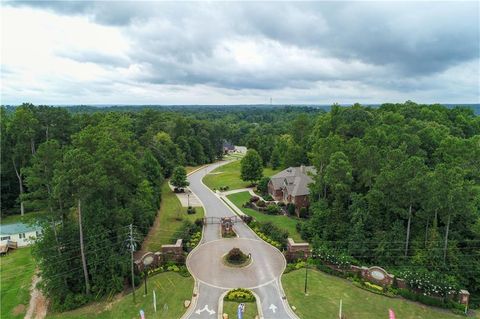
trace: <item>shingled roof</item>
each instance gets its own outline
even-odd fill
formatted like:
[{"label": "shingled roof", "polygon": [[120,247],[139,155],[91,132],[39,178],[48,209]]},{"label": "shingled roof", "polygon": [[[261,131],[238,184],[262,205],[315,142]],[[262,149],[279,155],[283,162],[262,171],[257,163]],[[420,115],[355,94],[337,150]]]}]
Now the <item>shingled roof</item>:
[{"label": "shingled roof", "polygon": [[290,167],[282,171],[271,177],[271,181],[275,190],[286,188],[287,193],[293,196],[309,195],[309,190],[308,185],[314,181],[309,175],[313,175],[317,172],[313,166],[301,166],[299,167]]}]

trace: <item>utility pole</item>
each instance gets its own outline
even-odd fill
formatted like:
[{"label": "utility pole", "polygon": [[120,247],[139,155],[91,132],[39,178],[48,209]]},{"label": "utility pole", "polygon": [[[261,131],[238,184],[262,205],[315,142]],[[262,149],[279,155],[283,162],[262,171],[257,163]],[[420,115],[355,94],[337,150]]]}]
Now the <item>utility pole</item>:
[{"label": "utility pole", "polygon": [[134,250],[133,225],[131,224],[129,225],[130,233],[130,242],[131,260],[131,274],[132,288],[133,300],[134,304],[136,302],[135,297],[135,293],[134,274],[134,263],[133,254]]},{"label": "utility pole", "polygon": [[86,294],[89,295],[90,293],[90,285],[88,275],[87,267],[84,249],[83,234],[82,222],[81,205],[81,201],[82,200],[78,199],[78,214],[79,222],[80,242],[80,246],[82,262],[85,281],[86,287]]}]

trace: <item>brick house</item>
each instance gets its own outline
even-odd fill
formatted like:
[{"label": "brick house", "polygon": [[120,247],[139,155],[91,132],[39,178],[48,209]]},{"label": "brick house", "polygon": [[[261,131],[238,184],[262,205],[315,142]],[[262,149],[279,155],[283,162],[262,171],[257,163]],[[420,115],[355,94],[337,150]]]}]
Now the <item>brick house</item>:
[{"label": "brick house", "polygon": [[301,208],[309,206],[308,196],[309,194],[309,184],[313,183],[313,180],[310,175],[316,174],[316,169],[312,166],[302,166],[298,167],[290,167],[272,176],[268,184],[268,192],[275,200],[283,202],[286,204],[291,203],[295,204],[297,216]]}]

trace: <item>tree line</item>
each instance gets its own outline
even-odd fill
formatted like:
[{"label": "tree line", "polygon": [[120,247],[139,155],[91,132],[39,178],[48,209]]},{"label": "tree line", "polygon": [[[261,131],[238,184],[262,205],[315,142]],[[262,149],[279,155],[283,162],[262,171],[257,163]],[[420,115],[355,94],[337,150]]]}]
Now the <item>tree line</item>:
[{"label": "tree line", "polygon": [[248,111],[243,109],[229,112],[208,109],[204,112],[174,111],[159,109],[136,109],[132,108],[110,111],[107,107],[84,111],[65,108],[24,104],[14,108],[1,108],[1,197],[2,217],[9,215],[42,212],[43,233],[33,248],[33,253],[40,270],[43,290],[50,299],[55,310],[65,310],[77,307],[87,302],[122,290],[129,285],[129,252],[126,243],[129,224],[135,225],[137,242],[141,242],[156,216],[161,200],[161,184],[182,166],[194,166],[212,162],[223,155],[222,143],[226,139],[240,144],[243,133],[268,124],[271,120],[284,121],[290,116],[290,112],[272,117],[269,110]]},{"label": "tree line", "polygon": [[[257,108],[143,108],[123,107],[119,109],[82,107],[74,109],[25,104],[15,108],[1,108],[1,193],[2,215],[44,210],[44,233],[33,250],[40,267],[44,289],[54,302],[53,306],[61,310],[77,307],[87,301],[120,291],[128,282],[128,252],[125,246],[128,225],[133,223],[139,231],[137,238],[140,242],[154,220],[161,200],[160,185],[173,174],[175,167],[208,163],[222,157],[224,140],[253,149],[255,173],[263,166],[282,169],[291,166],[314,165],[318,172],[311,187],[309,216],[298,224],[302,236],[313,244],[316,251],[367,265],[380,265],[393,272],[405,269],[436,274],[469,290],[475,303],[480,293],[480,118],[469,109],[460,107],[450,109],[440,105],[423,105],[408,102],[401,104],[385,104],[377,108],[356,105],[349,107],[332,106],[331,112],[308,107]],[[82,226],[84,247],[80,246],[80,228]],[[255,179],[244,172],[246,180]],[[81,255],[87,262],[83,266]]]},{"label": "tree line", "polygon": [[311,204],[310,217],[300,228],[304,238],[311,241],[319,254],[328,254],[352,258],[351,262],[370,265],[379,265],[398,273],[407,270],[418,274],[429,273],[444,281],[469,290],[475,303],[479,303],[480,289],[480,118],[467,108],[448,109],[439,105],[418,105],[412,102],[401,104],[385,104],[377,109],[356,105],[347,108],[334,106],[330,112],[318,117],[311,133],[308,158],[318,171],[310,195]]}]

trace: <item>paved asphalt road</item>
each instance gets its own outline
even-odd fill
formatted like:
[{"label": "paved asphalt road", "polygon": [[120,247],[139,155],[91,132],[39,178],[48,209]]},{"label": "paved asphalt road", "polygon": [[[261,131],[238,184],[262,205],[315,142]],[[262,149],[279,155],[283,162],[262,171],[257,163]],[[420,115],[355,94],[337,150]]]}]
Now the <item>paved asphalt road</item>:
[{"label": "paved asphalt road", "polygon": [[[205,226],[201,244],[195,250],[191,252],[187,259],[187,265],[196,279],[198,298],[192,309],[183,317],[193,319],[208,319],[221,318],[219,311],[219,298],[231,288],[239,287],[252,289],[257,295],[260,301],[264,319],[281,319],[298,318],[289,307],[281,291],[279,280],[285,266],[285,260],[280,252],[270,245],[259,239],[253,231],[243,223],[235,223],[234,229],[239,237],[231,239],[222,239],[219,224],[210,224]],[[191,174],[188,178],[191,190],[201,201],[205,209],[206,217],[236,216],[224,203],[221,199],[206,187],[202,182],[203,177],[214,169],[227,162],[218,162]],[[221,257],[233,247],[240,247],[244,252],[252,254],[252,263],[248,266],[240,269],[227,267],[221,262]],[[230,316],[231,319],[237,316]]]}]

